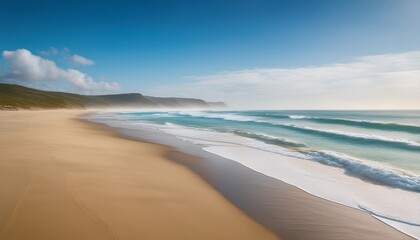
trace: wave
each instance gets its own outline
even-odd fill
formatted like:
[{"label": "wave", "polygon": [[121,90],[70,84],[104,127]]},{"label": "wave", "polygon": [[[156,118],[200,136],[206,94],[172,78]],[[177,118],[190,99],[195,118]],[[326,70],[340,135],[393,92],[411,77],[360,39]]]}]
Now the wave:
[{"label": "wave", "polygon": [[[385,168],[371,164],[364,161],[344,154],[331,151],[299,150],[294,154],[291,152],[289,156],[315,161],[327,165],[344,169],[348,174],[360,177],[367,180],[392,187],[418,192],[420,192],[420,176],[399,170],[389,168]],[[285,124],[280,126],[296,129],[300,131],[308,131],[312,133],[349,139],[356,141],[359,143],[363,140],[367,142],[373,142],[383,144],[392,144],[405,147],[410,146],[420,150],[420,144],[409,140],[388,138],[380,136],[363,134],[347,133],[329,130],[324,130]],[[256,133],[246,131],[232,130],[234,131],[227,131],[243,137],[251,138],[255,140],[273,145],[277,145],[285,147],[306,147],[306,145],[295,141],[272,136],[264,134]],[[272,152],[278,154],[287,155],[287,152],[266,148],[260,148],[253,146],[247,146],[266,151]],[[220,114],[216,116],[213,114],[200,114],[200,117],[215,118],[222,118],[226,120],[226,117]],[[250,121],[243,119],[229,120],[232,121]]]},{"label": "wave", "polygon": [[411,140],[403,139],[391,138],[382,136],[366,134],[356,133],[351,133],[333,130],[318,129],[309,127],[300,126],[289,124],[274,124],[274,125],[305,133],[315,134],[322,137],[328,137],[338,139],[343,139],[359,144],[370,144],[383,145],[400,148],[411,150],[415,150],[420,151],[420,143]]},{"label": "wave", "polygon": [[319,162],[328,165],[345,169],[349,174],[358,176],[374,182],[384,184],[389,186],[411,191],[420,192],[420,176],[398,170],[397,170],[371,165],[361,160],[351,157],[347,155],[330,151],[309,151],[303,152],[307,157],[307,159]]},{"label": "wave", "polygon": [[261,120],[257,117],[244,116],[235,114],[227,113],[218,113],[198,112],[178,112],[175,114],[179,115],[184,116],[196,117],[214,119],[222,119],[231,121],[246,122],[264,122]]},{"label": "wave", "polygon": [[292,140],[269,135],[261,133],[255,133],[246,131],[232,130],[234,131],[229,131],[239,136],[250,138],[269,144],[273,145],[277,145],[287,147],[297,148],[306,147],[306,145]]},{"label": "wave", "polygon": [[404,124],[391,122],[387,122],[373,121],[352,119],[336,118],[330,118],[309,116],[299,115],[293,115],[273,114],[267,113],[269,114],[264,114],[265,117],[272,118],[287,119],[285,118],[300,120],[298,119],[303,119],[314,122],[328,124],[337,124],[358,127],[370,129],[375,129],[389,131],[400,131],[404,132],[420,134],[420,126],[416,125],[408,124]]},{"label": "wave", "polygon": [[197,112],[195,113],[186,112],[182,113],[177,113],[181,115],[186,115],[194,117],[208,118],[213,119],[221,119],[229,121],[234,121],[256,123],[285,128],[291,130],[314,135],[331,138],[337,140],[342,140],[349,141],[356,144],[366,144],[387,146],[409,150],[420,151],[420,143],[406,139],[402,139],[392,138],[376,135],[365,134],[357,133],[351,133],[333,130],[319,129],[291,124],[283,124],[265,120],[259,117],[251,117],[232,114],[215,113]]},{"label": "wave", "polygon": [[351,119],[347,119],[331,118],[332,119],[324,118],[312,118],[311,121],[320,122],[318,123],[336,124],[340,124],[358,127],[373,129],[392,131],[399,131],[411,133],[420,133],[420,126],[414,125],[394,123],[390,123],[374,121],[358,120]]},{"label": "wave", "polygon": [[[280,148],[276,147],[272,148],[267,146],[255,144],[244,143],[240,140],[230,141],[228,137],[224,141],[219,140],[205,139],[206,141],[222,143],[235,144],[277,154],[313,161],[319,162],[319,163],[343,169],[350,175],[376,183],[392,187],[416,192],[420,192],[420,176],[413,173],[381,166],[340,153],[330,151],[299,149],[296,151],[289,151],[282,147],[288,146],[299,147],[306,147],[303,143],[296,142],[292,140],[280,138],[264,134],[250,132],[244,131],[235,130],[223,132],[224,133],[232,133],[239,136],[253,139],[260,142],[281,147]],[[194,140],[204,140],[202,139],[196,139]],[[189,137],[189,139],[194,139]]]},{"label": "wave", "polygon": [[[420,192],[420,176],[413,173],[381,166],[340,153],[329,151],[307,150],[306,145],[292,140],[269,135],[261,133],[237,130],[224,131],[238,136],[249,138],[267,144],[274,145],[273,148],[267,146],[255,144],[246,144],[245,146],[265,151],[288,156],[314,161],[331,166],[343,169],[350,175],[356,176],[367,180],[388,186],[416,192]],[[371,141],[378,141],[382,143],[388,141],[393,144],[416,144],[415,146],[420,147],[420,144],[402,141],[398,143],[396,139],[384,139],[384,137],[367,135],[356,135],[354,134],[346,135],[347,133],[327,131],[322,130],[296,126],[286,125],[286,127],[314,132],[318,134],[330,134],[335,136],[358,139],[365,139]],[[244,145],[241,141],[230,142],[226,140],[226,143]],[[171,127],[177,127],[176,124],[165,122],[164,125]],[[294,151],[289,151],[281,147],[299,148]],[[212,114],[204,116],[200,113],[200,117],[207,117],[216,118]],[[204,139],[207,141],[213,141],[210,139]],[[217,118],[225,117],[218,115]],[[280,148],[274,147],[275,146],[280,146]],[[234,121],[242,121],[242,119]],[[214,132],[214,130],[207,129]],[[199,130],[204,130],[200,128]]]},{"label": "wave", "polygon": [[291,119],[304,119],[309,118],[307,116],[299,115],[288,115],[287,117]]}]

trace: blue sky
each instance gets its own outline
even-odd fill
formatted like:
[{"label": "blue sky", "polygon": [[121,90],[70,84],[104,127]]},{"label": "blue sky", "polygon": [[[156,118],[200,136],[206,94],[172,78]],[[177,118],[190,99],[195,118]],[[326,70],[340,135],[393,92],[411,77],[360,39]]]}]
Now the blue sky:
[{"label": "blue sky", "polygon": [[[296,69],[338,64],[349,64],[359,61],[361,57],[404,53],[420,51],[420,0],[356,0],[342,1],[332,0],[282,1],[278,0],[196,1],[70,1],[58,0],[52,1],[0,0],[0,51],[14,51],[18,49],[27,49],[34,55],[53,61],[62,69],[74,68],[90,77],[95,81],[116,82],[121,87],[115,92],[141,92],[154,95],[201,96],[204,92],[195,92],[196,82],[216,75],[220,78],[215,81],[222,85],[225,73],[255,70],[268,69]],[[74,63],[70,58],[76,54],[93,61],[91,65]],[[236,102],[223,94],[204,95],[206,99]],[[2,72],[8,72],[9,59],[2,57]],[[52,47],[58,50],[57,54],[41,54]],[[418,71],[418,64],[408,69]],[[78,91],[69,87],[64,86],[64,90]],[[322,108],[321,102],[315,107]],[[227,88],[220,91],[229,92]]]}]

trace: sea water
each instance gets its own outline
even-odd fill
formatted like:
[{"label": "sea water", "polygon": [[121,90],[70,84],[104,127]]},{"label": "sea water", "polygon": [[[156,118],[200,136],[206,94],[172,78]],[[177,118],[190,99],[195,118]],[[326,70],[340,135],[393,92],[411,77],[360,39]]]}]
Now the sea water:
[{"label": "sea water", "polygon": [[152,128],[175,136],[181,140],[199,145],[205,150],[239,163],[261,173],[296,186],[314,195],[365,211],[388,224],[416,238],[420,238],[420,111],[166,111],[146,112],[131,111],[127,112],[103,112],[93,116],[95,120],[117,127],[134,128]]}]

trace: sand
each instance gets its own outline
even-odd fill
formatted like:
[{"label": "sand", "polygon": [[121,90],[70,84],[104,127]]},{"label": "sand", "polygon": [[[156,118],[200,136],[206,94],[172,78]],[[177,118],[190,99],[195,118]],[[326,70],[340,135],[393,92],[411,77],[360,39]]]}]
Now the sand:
[{"label": "sand", "polygon": [[165,157],[172,149],[159,145],[121,138],[117,134],[98,125],[83,123],[76,118],[82,111],[34,111],[0,112],[0,239],[120,239],[277,239],[275,235],[246,215],[215,190],[210,185],[188,168]]}]

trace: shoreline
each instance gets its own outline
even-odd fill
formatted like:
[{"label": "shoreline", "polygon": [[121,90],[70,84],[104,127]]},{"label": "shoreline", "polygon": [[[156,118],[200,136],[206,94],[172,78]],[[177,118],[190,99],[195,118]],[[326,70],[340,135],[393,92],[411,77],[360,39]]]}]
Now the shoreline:
[{"label": "shoreline", "polygon": [[[137,239],[143,237],[154,239],[196,239],[198,235],[202,239],[276,239],[275,234],[283,239],[413,239],[366,213],[315,196],[279,180],[268,177],[236,163],[209,153],[197,157],[193,154],[179,150],[164,143],[144,140],[134,140],[118,129],[90,122],[80,117],[90,111],[59,110],[55,111],[29,111],[0,113],[0,148],[7,158],[0,160],[0,196],[8,201],[0,203],[0,239],[22,238],[41,239],[72,239],[78,233],[78,239]],[[147,156],[158,162],[156,166]],[[167,199],[155,204],[156,199]],[[170,178],[175,173],[177,178]]]},{"label": "shoreline", "polygon": [[165,146],[122,138],[119,134],[98,124],[87,124],[78,120],[86,111],[59,110],[57,111],[34,111],[0,112],[0,150],[2,154],[0,161],[0,233],[0,239],[183,239],[271,239],[278,239],[274,234],[247,216],[197,175],[185,167],[165,158],[166,153],[174,150]]},{"label": "shoreline", "polygon": [[[189,161],[184,161],[177,156],[175,160],[187,166],[208,182],[232,202],[250,216],[285,239],[373,239],[414,239],[407,234],[376,218],[364,211],[314,195],[295,186],[255,171],[248,167],[233,161],[201,149],[202,148],[190,150],[195,147],[191,144],[184,143],[172,136],[157,137],[155,132],[148,132],[144,129],[129,129],[107,126],[117,131],[125,137],[138,140],[171,146],[182,152],[195,156],[199,159],[206,159],[197,163]],[[249,190],[258,185],[256,193]],[[283,219],[284,213],[287,213],[288,219]],[[223,163],[209,163],[213,161]]]}]

